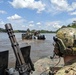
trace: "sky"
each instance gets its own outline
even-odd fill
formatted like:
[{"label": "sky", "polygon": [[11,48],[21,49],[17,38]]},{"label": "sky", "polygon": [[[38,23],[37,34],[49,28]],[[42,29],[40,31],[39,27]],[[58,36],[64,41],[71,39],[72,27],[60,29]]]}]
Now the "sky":
[{"label": "sky", "polygon": [[66,26],[76,20],[76,0],[0,0],[0,28],[5,28],[5,24],[7,23],[11,23],[12,26],[14,30],[25,30],[29,28],[31,30],[35,29],[36,30],[45,30],[54,31],[63,26],[63,25],[67,25]]}]

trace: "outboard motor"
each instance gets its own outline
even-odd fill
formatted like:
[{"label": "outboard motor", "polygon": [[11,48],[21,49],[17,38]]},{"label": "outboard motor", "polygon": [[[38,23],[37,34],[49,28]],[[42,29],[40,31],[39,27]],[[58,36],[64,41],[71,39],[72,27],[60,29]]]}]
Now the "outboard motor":
[{"label": "outboard motor", "polygon": [[40,40],[45,40],[45,35],[39,35],[38,38]]}]

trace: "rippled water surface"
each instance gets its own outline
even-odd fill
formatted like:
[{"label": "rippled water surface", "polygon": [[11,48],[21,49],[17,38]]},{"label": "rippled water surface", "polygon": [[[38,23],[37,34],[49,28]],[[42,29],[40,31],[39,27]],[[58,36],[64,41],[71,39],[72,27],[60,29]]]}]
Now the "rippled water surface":
[{"label": "rippled water surface", "polygon": [[[37,60],[46,56],[51,55],[52,57],[53,53],[53,44],[52,46],[53,42],[53,36],[55,36],[55,34],[49,33],[45,33],[44,35],[46,36],[46,40],[22,40],[21,38],[21,34],[23,33],[15,33],[15,35],[20,47],[25,47],[23,46],[31,45],[31,55],[30,55],[33,62],[37,61]],[[10,60],[8,61],[12,63],[13,62],[15,61],[15,58],[11,45],[9,38],[7,34],[8,33],[0,33],[0,51],[9,50],[9,58]],[[13,61],[13,60],[14,60],[14,61]]]}]

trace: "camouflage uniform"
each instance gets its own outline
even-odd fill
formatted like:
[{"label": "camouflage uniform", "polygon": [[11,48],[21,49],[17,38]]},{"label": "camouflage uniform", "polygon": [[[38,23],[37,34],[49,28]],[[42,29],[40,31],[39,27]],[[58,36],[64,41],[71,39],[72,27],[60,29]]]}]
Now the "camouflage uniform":
[{"label": "camouflage uniform", "polygon": [[[76,57],[76,29],[72,28],[63,28],[59,30],[56,35],[56,39],[55,37],[54,40],[56,43],[57,45],[58,43],[58,47],[61,47],[59,49],[61,50],[59,50],[62,55],[62,56],[73,55],[74,56],[75,55]],[[57,72],[55,75],[76,75],[76,59],[73,59],[71,60],[64,64],[66,65],[58,71]]]},{"label": "camouflage uniform", "polygon": [[69,65],[65,66],[58,71],[55,75],[76,75],[76,63],[71,64],[73,65]]},{"label": "camouflage uniform", "polygon": [[[35,65],[34,63],[35,70],[32,75],[49,75],[50,68],[55,69],[52,67],[57,67],[59,70],[62,66],[63,67],[64,64],[63,59],[62,57],[60,63],[59,61],[59,57],[57,55],[54,59],[50,59],[50,56],[40,59],[36,62],[35,61]],[[56,64],[59,62],[59,64],[57,66]]]},{"label": "camouflage uniform", "polygon": [[59,58],[57,57],[55,58],[54,56],[54,59],[50,59],[50,56],[48,57],[43,58],[39,60],[36,62],[35,61],[34,67],[35,65],[35,70],[33,74],[31,75],[49,75],[49,72],[53,72],[51,70],[53,69],[54,71],[57,66],[60,70],[57,70],[56,74],[54,75],[75,75],[76,74],[75,70],[76,72],[76,62],[75,64],[76,60],[76,59],[74,59],[66,63],[64,67],[64,62],[62,57],[69,54],[70,55],[76,55],[76,29],[72,28],[63,28],[61,29],[57,32],[56,37],[54,37],[55,44],[54,45],[54,50],[60,49],[59,50],[59,54],[56,55],[59,55],[61,59],[59,63],[58,64]]}]

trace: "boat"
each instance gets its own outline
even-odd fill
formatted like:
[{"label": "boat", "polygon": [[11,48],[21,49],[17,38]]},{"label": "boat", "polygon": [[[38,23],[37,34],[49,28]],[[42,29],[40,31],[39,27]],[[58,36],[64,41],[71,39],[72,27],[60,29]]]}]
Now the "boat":
[{"label": "boat", "polygon": [[[49,71],[53,71],[51,73],[55,70],[53,69],[57,70],[63,67],[64,66],[63,59],[56,56],[52,59],[52,57],[49,56],[42,58],[36,61],[34,64],[35,72],[34,70],[32,74],[31,73],[26,75],[54,75],[52,74],[48,74],[51,72]],[[24,75],[22,74],[18,74],[18,71],[17,70],[15,71],[16,68],[18,65],[17,61],[15,65],[15,69],[13,68],[8,68],[8,63],[9,65],[8,61],[9,63],[9,50],[4,51],[0,52],[0,61],[1,59],[0,64],[0,75]],[[31,62],[32,65],[32,62],[30,60],[30,56],[31,46],[27,46],[25,47],[20,48],[22,54],[26,63],[29,64],[31,64],[28,62]]]},{"label": "boat", "polygon": [[28,39],[26,40],[32,39],[43,40],[47,39],[44,37],[46,36],[39,33],[41,32],[37,31],[36,31],[33,33],[27,31],[27,32],[22,34],[22,40]]},{"label": "boat", "polygon": [[[63,67],[65,66],[65,67],[65,70],[62,69],[62,74],[63,72],[67,75],[68,72],[68,75],[70,74],[69,71],[74,73],[75,70],[73,70],[73,68],[75,69],[74,65],[75,66],[76,64],[70,65],[64,66],[66,65],[65,64],[65,63],[63,59],[63,57],[57,56],[54,52],[53,56],[46,56],[37,60],[34,64],[32,62],[30,57],[32,56],[30,56],[31,46],[28,46],[19,48],[19,46],[18,42],[17,42],[12,28],[10,24],[6,24],[6,29],[8,33],[11,43],[11,45],[13,49],[16,59],[15,68],[8,68],[8,62],[9,58],[8,60],[9,55],[9,51],[8,50],[0,52],[0,61],[1,59],[0,64],[0,75],[53,75],[57,73],[60,75],[61,75],[61,74],[60,70],[58,73],[57,71]],[[74,42],[73,46],[74,44],[76,47],[75,43],[76,45],[76,38],[74,41]],[[57,39],[53,38],[54,40],[58,42]],[[70,32],[72,32],[71,29],[70,30],[69,28]],[[75,38],[75,36],[74,34],[74,37],[72,38]]]},{"label": "boat", "polygon": [[[3,50],[5,51],[0,51],[0,75],[21,75],[23,74],[18,74],[18,71],[14,69],[17,69],[17,68],[19,65],[18,61],[16,60],[15,66],[11,68],[8,67],[9,61],[9,50]],[[30,68],[33,69],[32,65],[33,66],[32,60],[31,62],[30,56],[31,46],[24,46],[26,47],[21,47],[20,50],[23,56],[24,60],[25,61],[27,65],[29,65]],[[31,65],[30,66],[30,64],[31,64]],[[16,68],[14,68],[14,67],[15,67]],[[30,72],[30,71],[29,70],[29,72]]]},{"label": "boat", "polygon": [[54,69],[58,69],[57,70],[61,68],[63,65],[61,61],[61,58],[57,57],[56,58],[54,54],[53,57],[47,56],[49,57],[45,57],[41,59],[40,59],[33,64],[31,60],[30,54],[31,48],[31,46],[27,46],[23,47],[20,48],[18,43],[13,32],[13,30],[11,26],[11,24],[6,24],[5,27],[6,25],[6,30],[9,36],[9,37],[11,44],[12,47],[15,55],[16,61],[15,66],[11,68],[8,68],[9,53],[9,50],[0,52],[0,61],[1,59],[0,64],[0,75],[54,75]]},{"label": "boat", "polygon": [[5,75],[5,69],[9,68],[8,67],[8,59],[9,51],[7,50],[5,51],[1,51],[0,54],[0,75]]}]

